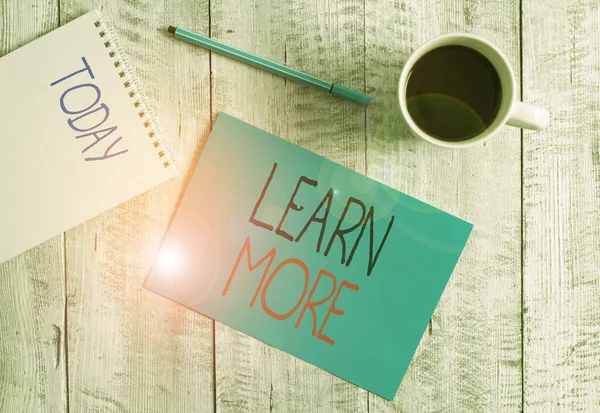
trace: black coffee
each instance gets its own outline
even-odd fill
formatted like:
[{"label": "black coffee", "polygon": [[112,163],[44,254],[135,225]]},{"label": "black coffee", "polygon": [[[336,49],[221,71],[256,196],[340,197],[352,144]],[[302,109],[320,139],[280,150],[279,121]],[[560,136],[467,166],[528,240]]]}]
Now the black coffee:
[{"label": "black coffee", "polygon": [[407,108],[410,115],[419,128],[438,139],[449,141],[459,141],[469,139],[482,133],[489,127],[496,117],[501,103],[501,86],[499,76],[492,64],[480,53],[470,48],[459,46],[445,46],[430,51],[417,61],[409,75],[406,90]]}]

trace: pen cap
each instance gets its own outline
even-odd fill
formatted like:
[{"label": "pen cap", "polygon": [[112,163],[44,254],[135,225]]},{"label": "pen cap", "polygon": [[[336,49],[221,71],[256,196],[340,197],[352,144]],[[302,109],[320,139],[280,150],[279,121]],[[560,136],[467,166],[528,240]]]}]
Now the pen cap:
[{"label": "pen cap", "polygon": [[334,84],[331,90],[331,94],[334,96],[344,98],[351,101],[367,106],[371,100],[371,96],[363,94],[355,90],[345,87],[341,85]]}]

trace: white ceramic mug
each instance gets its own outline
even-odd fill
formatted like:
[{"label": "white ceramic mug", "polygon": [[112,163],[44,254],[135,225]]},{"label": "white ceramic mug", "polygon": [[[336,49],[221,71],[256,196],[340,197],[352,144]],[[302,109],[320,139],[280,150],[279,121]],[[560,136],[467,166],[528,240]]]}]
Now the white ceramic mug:
[{"label": "white ceramic mug", "polygon": [[[547,110],[517,100],[517,90],[512,69],[503,53],[489,42],[477,36],[466,34],[448,34],[433,39],[422,45],[409,57],[402,70],[399,82],[398,95],[402,114],[413,134],[439,146],[450,148],[467,147],[488,140],[505,124],[526,129],[539,130],[544,129],[549,121],[549,114]],[[412,69],[418,60],[427,53],[442,46],[463,46],[474,50],[486,57],[496,70],[500,80],[502,95],[499,110],[494,120],[485,131],[474,137],[460,141],[446,141],[430,135],[418,127],[411,117],[407,109],[406,96],[407,82]]]}]

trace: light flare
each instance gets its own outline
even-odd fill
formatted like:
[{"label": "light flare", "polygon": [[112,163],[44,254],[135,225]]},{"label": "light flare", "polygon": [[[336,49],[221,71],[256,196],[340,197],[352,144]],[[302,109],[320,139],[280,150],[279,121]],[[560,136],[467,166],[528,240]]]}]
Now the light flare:
[{"label": "light flare", "polygon": [[157,259],[156,264],[156,268],[162,273],[172,274],[177,272],[182,268],[183,260],[183,256],[180,250],[172,247],[166,247],[161,250]]}]

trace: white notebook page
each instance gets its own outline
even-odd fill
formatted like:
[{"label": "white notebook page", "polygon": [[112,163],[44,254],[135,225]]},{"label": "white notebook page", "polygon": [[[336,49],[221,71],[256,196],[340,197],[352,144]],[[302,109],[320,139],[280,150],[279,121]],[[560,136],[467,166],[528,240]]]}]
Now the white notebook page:
[{"label": "white notebook page", "polygon": [[100,17],[99,12],[93,11],[0,58],[0,164],[0,262],[7,260],[131,198],[176,175],[178,171],[170,164],[165,168],[169,156],[159,157],[162,146],[154,147],[157,136],[149,137],[152,126],[144,127],[145,117],[138,116],[143,107],[134,107],[135,98],[128,95],[133,89],[124,85],[125,79],[118,76],[123,67],[115,68],[118,56],[111,58],[108,53],[115,45],[105,46],[110,36],[100,37],[101,27],[94,26]]}]

